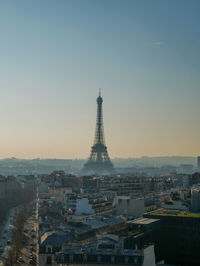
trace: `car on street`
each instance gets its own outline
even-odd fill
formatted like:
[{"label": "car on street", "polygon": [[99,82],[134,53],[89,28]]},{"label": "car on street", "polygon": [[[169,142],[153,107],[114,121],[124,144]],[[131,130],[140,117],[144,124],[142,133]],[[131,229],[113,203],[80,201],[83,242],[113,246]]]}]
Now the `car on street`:
[{"label": "car on street", "polygon": [[30,265],[36,265],[35,261],[31,259],[29,262]]},{"label": "car on street", "polygon": [[18,260],[20,263],[25,263],[25,262],[21,256]]}]

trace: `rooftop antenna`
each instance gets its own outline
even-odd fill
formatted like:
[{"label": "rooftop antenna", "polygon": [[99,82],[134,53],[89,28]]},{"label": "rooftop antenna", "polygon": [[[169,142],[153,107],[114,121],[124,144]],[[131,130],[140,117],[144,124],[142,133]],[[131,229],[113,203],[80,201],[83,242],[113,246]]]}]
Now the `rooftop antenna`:
[{"label": "rooftop antenna", "polygon": [[101,98],[101,88],[99,88],[99,95]]}]

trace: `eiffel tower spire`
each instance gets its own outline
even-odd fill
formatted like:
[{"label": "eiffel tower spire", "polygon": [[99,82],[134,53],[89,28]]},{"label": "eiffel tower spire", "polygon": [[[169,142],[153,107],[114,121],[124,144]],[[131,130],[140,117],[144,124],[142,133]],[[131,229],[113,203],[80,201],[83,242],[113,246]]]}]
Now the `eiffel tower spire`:
[{"label": "eiffel tower spire", "polygon": [[84,166],[83,171],[85,173],[100,173],[100,174],[113,172],[113,165],[110,160],[105,143],[104,133],[103,122],[103,113],[102,106],[103,100],[101,96],[101,89],[99,89],[99,95],[97,99],[97,111],[96,128],[95,135],[94,144],[91,149],[91,153],[89,158],[87,162]]}]

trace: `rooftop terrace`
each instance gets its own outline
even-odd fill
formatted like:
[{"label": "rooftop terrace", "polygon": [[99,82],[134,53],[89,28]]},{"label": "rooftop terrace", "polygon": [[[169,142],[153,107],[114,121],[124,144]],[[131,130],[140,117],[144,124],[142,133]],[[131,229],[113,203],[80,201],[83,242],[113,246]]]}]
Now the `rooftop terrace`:
[{"label": "rooftop terrace", "polygon": [[160,210],[153,211],[150,213],[148,213],[148,215],[157,216],[170,216],[181,217],[196,218],[200,218],[200,213],[192,213],[188,211],[177,210],[165,209],[158,209]]}]

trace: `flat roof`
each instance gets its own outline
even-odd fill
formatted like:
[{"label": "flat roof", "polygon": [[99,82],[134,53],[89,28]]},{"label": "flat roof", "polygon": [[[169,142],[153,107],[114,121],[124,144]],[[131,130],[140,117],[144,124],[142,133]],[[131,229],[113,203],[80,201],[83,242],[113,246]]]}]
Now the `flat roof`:
[{"label": "flat roof", "polygon": [[149,213],[145,213],[148,215],[157,216],[168,216],[183,217],[196,218],[200,218],[200,213],[192,213],[188,211],[167,209],[158,209],[160,210],[153,211]]},{"label": "flat roof", "polygon": [[127,222],[133,224],[146,225],[159,221],[159,219],[147,218],[142,217],[137,219],[133,220]]}]

